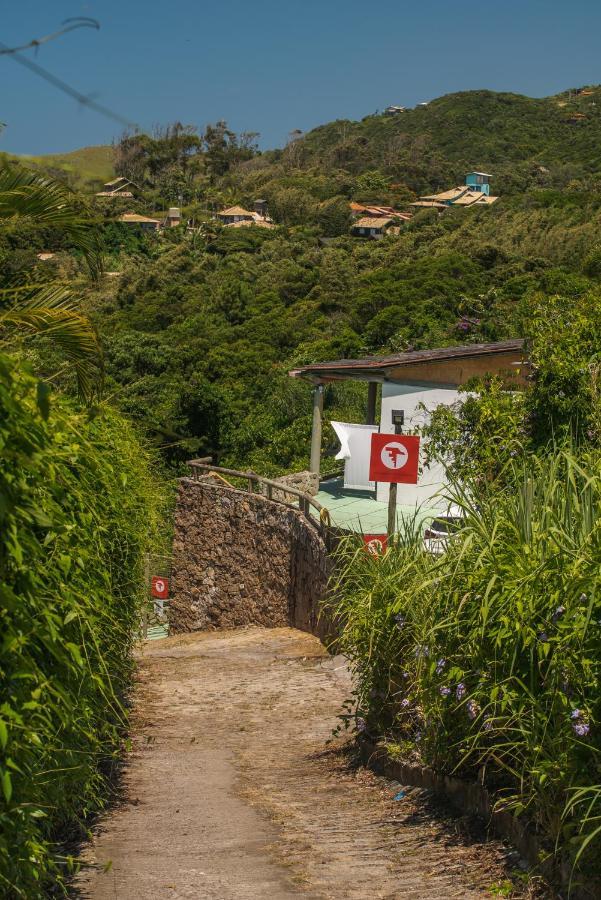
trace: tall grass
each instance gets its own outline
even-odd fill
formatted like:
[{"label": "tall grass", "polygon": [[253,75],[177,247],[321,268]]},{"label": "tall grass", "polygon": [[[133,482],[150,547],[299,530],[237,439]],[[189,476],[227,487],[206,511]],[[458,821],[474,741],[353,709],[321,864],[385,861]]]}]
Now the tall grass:
[{"label": "tall grass", "polygon": [[445,772],[480,778],[498,794],[499,803],[527,816],[559,851],[593,868],[601,846],[599,831],[601,808],[600,769],[601,757],[599,673],[601,658],[601,477],[598,458],[578,459],[568,450],[513,465],[505,490],[477,501],[465,489],[452,498],[466,512],[465,528],[438,560],[426,553],[418,530],[410,527],[382,559],[375,559],[349,543],[341,549],[342,563],[333,595],[333,611],[342,625],[340,649],[349,655],[356,674],[358,727],[395,742],[403,753]]}]

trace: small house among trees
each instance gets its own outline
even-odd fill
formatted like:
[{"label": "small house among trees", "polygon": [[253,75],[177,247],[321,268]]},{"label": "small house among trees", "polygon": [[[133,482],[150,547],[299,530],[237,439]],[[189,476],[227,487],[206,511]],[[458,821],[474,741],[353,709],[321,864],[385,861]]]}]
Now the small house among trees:
[{"label": "small house among trees", "polygon": [[419,200],[413,202],[411,206],[416,207],[437,208],[443,210],[448,207],[464,207],[478,205],[489,205],[497,201],[498,197],[490,195],[489,174],[478,172],[471,172],[466,175],[465,184],[440,193],[422,196]]},{"label": "small house among trees", "polygon": [[272,221],[267,215],[267,205],[265,200],[257,200],[255,203],[255,211],[249,211],[239,206],[235,206],[222,210],[216,214],[218,219],[226,226],[240,227],[247,225],[258,225],[262,227],[274,227]]},{"label": "small house among trees", "polygon": [[126,225],[139,228],[144,231],[157,231],[160,227],[161,224],[159,220],[134,213],[124,213],[119,219],[119,221]]},{"label": "small house among trees", "polygon": [[129,199],[133,198],[133,193],[131,189],[139,187],[133,182],[124,177],[118,177],[112,181],[105,183],[103,191],[96,193],[96,197],[101,197],[113,199],[118,198]]},{"label": "small house among trees", "polygon": [[384,237],[388,229],[394,221],[392,217],[363,217],[354,222],[351,228],[351,234],[356,237],[368,238],[378,240]]}]

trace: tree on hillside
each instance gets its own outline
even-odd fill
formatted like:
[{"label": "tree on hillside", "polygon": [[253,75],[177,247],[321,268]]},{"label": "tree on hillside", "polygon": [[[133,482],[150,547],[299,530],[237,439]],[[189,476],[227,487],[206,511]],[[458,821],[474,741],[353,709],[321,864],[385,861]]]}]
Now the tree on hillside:
[{"label": "tree on hillside", "polygon": [[[66,359],[75,374],[80,394],[89,402],[98,392],[102,379],[102,355],[95,332],[87,318],[79,310],[79,300],[70,289],[50,275],[42,273],[38,265],[13,274],[5,273],[0,280],[0,346],[14,347],[17,335],[45,334]],[[72,194],[64,186],[17,165],[0,162],[0,226],[19,221],[28,221],[40,227],[57,227],[65,233],[72,248],[83,254],[94,277],[100,272],[100,255],[97,233],[85,215],[77,208]]]},{"label": "tree on hillside", "polygon": [[244,132],[238,135],[227,127],[227,122],[221,120],[216,123],[207,125],[203,135],[203,141],[207,166],[213,178],[224,175],[236,164],[250,159],[258,153],[257,139],[259,136],[259,132]]}]

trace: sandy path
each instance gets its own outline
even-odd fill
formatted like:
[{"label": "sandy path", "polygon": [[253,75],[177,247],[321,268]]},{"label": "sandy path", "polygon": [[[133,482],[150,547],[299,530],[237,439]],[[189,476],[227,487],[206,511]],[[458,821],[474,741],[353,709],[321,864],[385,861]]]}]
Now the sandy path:
[{"label": "sandy path", "polygon": [[106,815],[82,856],[83,867],[77,879],[78,896],[100,900],[142,900],[189,898],[208,900],[278,900],[288,898],[413,898],[419,900],[492,897],[487,888],[504,876],[501,847],[471,842],[431,810],[419,792],[408,791],[403,801],[392,800],[399,787],[362,769],[352,770],[341,752],[324,747],[350,689],[348,674],[339,661],[329,658],[316,639],[291,629],[251,630],[196,634],[147,643],[140,666],[134,723],[134,748],[125,775],[125,801]]}]

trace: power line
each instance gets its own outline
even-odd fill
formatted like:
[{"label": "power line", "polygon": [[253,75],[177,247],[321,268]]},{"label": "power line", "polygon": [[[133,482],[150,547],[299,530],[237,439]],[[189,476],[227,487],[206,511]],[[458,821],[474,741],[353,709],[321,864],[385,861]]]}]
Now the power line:
[{"label": "power line", "polygon": [[7,55],[16,62],[27,68],[62,92],[76,100],[81,105],[87,107],[130,130],[139,131],[139,126],[90,97],[85,95],[35,62],[22,55],[20,50],[34,47],[37,49],[39,45],[77,28],[86,27],[100,28],[100,25],[95,19],[80,18],[74,19],[67,19],[64,24],[71,22],[72,24],[41,39],[35,39],[22,47],[9,47],[0,40],[0,55]]},{"label": "power line", "polygon": [[14,48],[10,48],[2,45],[3,49],[0,50],[0,55],[14,54],[20,51],[32,48],[36,49],[43,44],[47,42],[55,39],[73,30],[84,27],[100,29],[100,23],[95,19],[88,17],[76,17],[63,20],[63,28],[39,39],[33,39],[28,43]]}]

